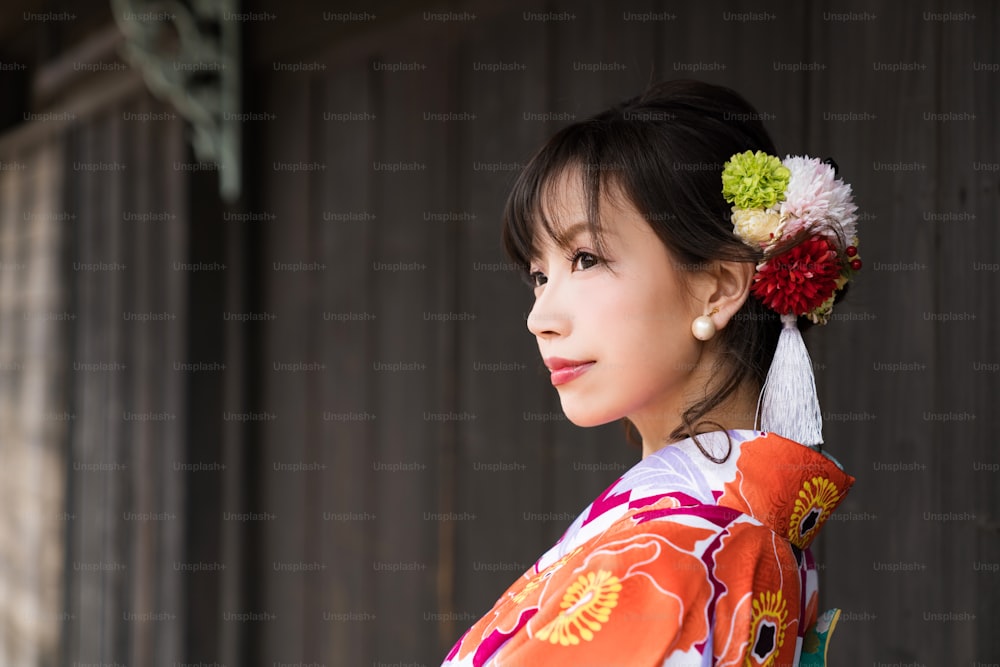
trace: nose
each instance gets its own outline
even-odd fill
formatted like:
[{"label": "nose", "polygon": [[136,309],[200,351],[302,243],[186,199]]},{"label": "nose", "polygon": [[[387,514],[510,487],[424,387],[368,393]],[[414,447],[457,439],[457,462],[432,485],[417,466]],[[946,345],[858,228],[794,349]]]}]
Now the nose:
[{"label": "nose", "polygon": [[538,338],[545,339],[568,335],[571,328],[571,317],[569,311],[564,302],[568,295],[566,289],[560,289],[560,282],[555,281],[550,278],[537,297],[527,318],[527,329]]}]

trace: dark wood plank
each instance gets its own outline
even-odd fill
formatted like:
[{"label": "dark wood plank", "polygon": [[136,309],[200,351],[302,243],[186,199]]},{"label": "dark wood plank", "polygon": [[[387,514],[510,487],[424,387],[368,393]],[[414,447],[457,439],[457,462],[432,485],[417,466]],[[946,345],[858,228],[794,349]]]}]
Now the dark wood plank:
[{"label": "dark wood plank", "polygon": [[62,537],[68,523],[64,512],[67,471],[62,447],[68,431],[69,417],[65,412],[55,413],[54,406],[64,404],[69,321],[46,315],[64,312],[66,291],[63,287],[61,219],[56,215],[62,183],[63,143],[44,137],[13,146],[10,141],[0,149],[0,162],[6,166],[0,174],[0,385],[0,416],[5,426],[0,448],[5,464],[2,476],[3,507],[0,520],[7,534],[18,536],[2,545],[2,556],[6,564],[0,582],[7,599],[19,599],[21,604],[3,609],[0,660],[21,664],[56,664],[60,637],[66,625],[61,615]]},{"label": "dark wood plank", "polygon": [[[931,654],[934,633],[914,633],[931,591],[941,581],[920,572],[903,573],[887,569],[916,561],[937,572],[945,565],[930,548],[915,550],[908,544],[941,544],[942,523],[923,521],[922,513],[940,504],[943,487],[929,482],[943,471],[937,426],[921,421],[919,407],[932,403],[937,363],[933,356],[934,333],[920,322],[921,313],[932,309],[936,268],[931,229],[920,222],[922,212],[934,207],[931,184],[935,178],[935,131],[920,119],[920,111],[935,105],[936,26],[921,19],[919,10],[894,3],[877,3],[863,8],[899,30],[889,35],[876,30],[873,22],[813,21],[815,59],[829,64],[830,82],[811,88],[815,103],[810,106],[810,144],[834,156],[845,179],[852,183],[863,218],[859,224],[861,254],[867,263],[838,314],[844,318],[810,334],[822,405],[826,414],[827,446],[857,478],[856,486],[816,547],[825,570],[821,583],[822,606],[844,608],[841,641],[836,645],[835,664],[856,664],[858,660],[905,661]],[[895,73],[881,69],[883,63],[915,62],[927,63],[929,70]],[[885,165],[915,163],[927,164],[926,171],[888,171]],[[908,472],[893,469],[901,460],[927,467]],[[910,504],[900,503],[900,485],[913,489]],[[871,120],[843,121],[835,115],[853,112]],[[896,371],[899,362],[917,370]],[[888,529],[901,539],[883,539]],[[916,270],[896,270],[896,262]]]},{"label": "dark wood plank", "polygon": [[304,601],[314,586],[315,573],[290,571],[294,564],[313,560],[304,547],[307,525],[301,518],[305,503],[306,477],[316,472],[296,472],[290,465],[306,461],[306,440],[312,428],[308,408],[309,374],[320,372],[310,328],[302,325],[312,311],[311,304],[322,270],[295,270],[323,261],[314,251],[308,219],[310,177],[302,168],[311,164],[308,74],[280,72],[269,74],[267,92],[270,110],[280,119],[279,129],[264,128],[267,160],[260,162],[268,185],[261,198],[264,208],[274,213],[281,224],[266,226],[261,265],[255,268],[262,273],[264,309],[276,317],[262,324],[263,357],[259,360],[262,385],[261,408],[276,418],[261,423],[261,459],[253,463],[259,468],[263,509],[275,517],[262,525],[264,540],[258,575],[262,587],[264,608],[247,611],[275,616],[255,623],[262,641],[259,659],[265,662],[299,660],[305,633]]},{"label": "dark wood plank", "polygon": [[[384,304],[373,342],[372,374],[375,396],[387,418],[373,421],[375,439],[371,447],[376,514],[384,518],[374,524],[372,566],[375,570],[373,601],[386,627],[401,640],[396,645],[377,644],[372,659],[385,662],[415,659],[429,662],[436,656],[438,637],[424,616],[437,594],[437,543],[447,517],[438,516],[442,450],[453,436],[454,423],[425,418],[427,414],[448,412],[454,396],[449,384],[454,364],[454,339],[442,322],[424,319],[427,313],[450,312],[454,306],[455,237],[449,235],[449,226],[432,226],[422,219],[424,211],[437,209],[449,196],[450,157],[447,123],[425,120],[424,112],[445,112],[451,73],[446,51],[441,50],[440,36],[431,31],[372,51],[371,87],[380,118],[371,157],[371,200],[377,217],[371,258],[372,293],[376,302]],[[391,63],[419,63],[418,69],[395,71],[384,68]]]},{"label": "dark wood plank", "polygon": [[[475,113],[476,119],[455,125],[458,147],[455,193],[441,209],[453,213],[462,244],[453,274],[458,290],[455,314],[463,318],[450,324],[459,335],[458,360],[454,371],[461,395],[453,410],[460,417],[455,471],[455,513],[475,519],[457,522],[453,539],[453,604],[442,619],[441,659],[459,637],[537,557],[543,525],[538,521],[523,521],[524,512],[537,510],[543,503],[549,471],[546,440],[525,432],[524,410],[538,411],[546,389],[537,371],[537,349],[523,322],[531,297],[500,245],[501,214],[508,189],[518,165],[524,164],[546,133],[545,121],[524,121],[524,112],[541,114],[549,111],[543,81],[537,76],[546,66],[547,35],[541,25],[525,25],[518,14],[511,12],[478,20],[453,52],[458,82],[456,110]],[[525,37],[515,45],[503,36],[518,30]]]},{"label": "dark wood plank", "polygon": [[372,296],[371,250],[379,222],[370,188],[372,149],[381,109],[376,109],[369,81],[372,75],[367,58],[350,60],[336,76],[327,78],[323,109],[311,110],[320,117],[321,148],[329,164],[325,187],[320,188],[319,206],[311,212],[310,224],[315,226],[332,270],[326,273],[319,302],[324,310],[312,313],[311,324],[322,333],[320,345],[330,371],[323,375],[322,404],[309,418],[320,425],[319,442],[328,464],[321,503],[310,509],[310,518],[322,517],[323,558],[330,568],[323,575],[326,597],[321,613],[326,636],[323,654],[345,664],[361,663],[374,653],[377,640],[375,630],[379,614],[374,604],[373,527],[376,521],[386,521],[376,510],[373,470],[374,422],[389,415],[377,412],[374,400],[371,343],[387,309]]}]

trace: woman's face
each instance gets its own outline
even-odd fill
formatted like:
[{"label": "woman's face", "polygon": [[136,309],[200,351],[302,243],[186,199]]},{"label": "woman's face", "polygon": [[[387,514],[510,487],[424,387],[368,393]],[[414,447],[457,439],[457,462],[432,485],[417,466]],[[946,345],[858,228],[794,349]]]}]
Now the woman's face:
[{"label": "woman's face", "polygon": [[594,240],[587,229],[587,204],[578,171],[569,170],[554,184],[545,215],[569,241],[568,249],[560,248],[541,230],[545,243],[530,268],[536,298],[526,324],[536,337],[541,355],[549,368],[567,418],[578,426],[595,426],[628,416],[644,437],[644,450],[653,439],[665,444],[668,435],[679,423],[684,408],[704,392],[706,377],[702,356],[706,346],[691,335],[691,321],[706,312],[703,300],[696,299],[698,274],[689,274],[686,284],[675,261],[639,212],[622,197],[602,202],[602,225],[606,256],[597,257]]}]

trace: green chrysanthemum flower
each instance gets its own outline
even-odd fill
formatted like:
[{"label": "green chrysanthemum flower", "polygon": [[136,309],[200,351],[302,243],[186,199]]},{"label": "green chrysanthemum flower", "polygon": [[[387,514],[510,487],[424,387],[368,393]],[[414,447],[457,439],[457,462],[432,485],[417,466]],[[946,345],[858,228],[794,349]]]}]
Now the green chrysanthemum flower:
[{"label": "green chrysanthemum flower", "polygon": [[723,186],[722,191],[726,201],[742,209],[767,208],[782,200],[789,181],[790,172],[777,157],[769,155],[761,151],[755,152],[747,151],[736,155],[725,163],[722,175]]}]

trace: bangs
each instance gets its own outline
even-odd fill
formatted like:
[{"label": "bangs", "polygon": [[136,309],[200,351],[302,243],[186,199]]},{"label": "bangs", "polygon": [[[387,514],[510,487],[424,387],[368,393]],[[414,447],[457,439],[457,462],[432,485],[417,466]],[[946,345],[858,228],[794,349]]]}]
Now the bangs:
[{"label": "bangs", "polygon": [[[721,194],[721,175],[724,162],[739,151],[760,149],[773,155],[776,151],[761,123],[748,110],[753,108],[733,91],[694,82],[673,82],[559,130],[530,160],[514,182],[504,208],[501,240],[507,257],[527,276],[530,265],[550,243],[565,250],[574,239],[565,237],[565,230],[576,223],[585,222],[598,255],[605,255],[611,231],[600,217],[602,205],[630,204],[652,228],[681,269],[696,271],[710,259],[757,262],[757,252],[732,235],[731,209]],[[576,178],[584,199],[586,220],[559,220],[557,206],[561,185],[566,177]]]},{"label": "bangs", "polygon": [[598,254],[604,254],[603,230],[600,220],[600,204],[602,196],[608,196],[613,189],[614,172],[621,166],[605,160],[598,135],[600,129],[596,123],[586,122],[568,126],[559,131],[529,162],[518,176],[507,199],[503,213],[502,244],[508,258],[520,268],[523,276],[527,276],[531,262],[539,258],[543,247],[549,243],[566,250],[573,240],[564,233],[574,221],[552,219],[545,212],[554,212],[559,183],[565,178],[578,178],[586,203],[586,224]]}]

